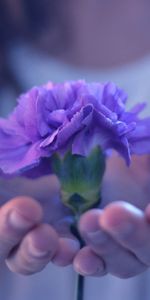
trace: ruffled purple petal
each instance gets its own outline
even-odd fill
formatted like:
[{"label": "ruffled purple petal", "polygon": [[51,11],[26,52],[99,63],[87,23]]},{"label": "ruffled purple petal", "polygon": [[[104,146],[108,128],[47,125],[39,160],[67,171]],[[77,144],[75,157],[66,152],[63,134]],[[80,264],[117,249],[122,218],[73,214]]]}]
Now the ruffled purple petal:
[{"label": "ruffled purple petal", "polygon": [[17,125],[16,126],[16,131],[22,130],[23,134],[27,136],[30,141],[35,142],[39,139],[40,135],[39,134],[37,126],[37,107],[38,99],[40,91],[38,88],[33,88],[33,89],[29,91],[29,93],[21,95],[19,99],[19,104],[16,108],[12,114],[9,119],[13,127],[13,124]]},{"label": "ruffled purple petal", "polygon": [[93,109],[91,105],[86,105],[88,106],[83,107],[80,112],[76,113],[73,117],[70,122],[69,122],[58,132],[56,144],[56,149],[66,144],[70,138],[71,138],[78,132],[83,129],[87,124],[84,124],[84,122],[86,123],[88,118],[89,118],[93,111]]},{"label": "ruffled purple petal", "polygon": [[137,154],[150,153],[150,118],[144,119],[140,119],[139,115],[146,104],[138,104],[129,111],[125,111],[127,96],[125,92],[119,88],[113,83],[87,83],[81,80],[74,82],[74,81],[57,84],[51,82],[40,87],[35,87],[27,93],[20,96],[17,106],[12,113],[7,119],[0,119],[0,168],[3,173],[10,174],[22,174],[33,177],[41,176],[50,172],[50,158],[53,153],[57,152],[62,155],[71,150],[73,154],[78,154],[87,156],[94,147],[98,146],[107,152],[111,149],[115,149],[126,161],[129,165],[132,153]]},{"label": "ruffled purple petal", "polygon": [[150,152],[150,118],[147,118],[143,120],[139,120],[136,125],[136,127],[134,131],[128,134],[128,139],[130,144],[131,152],[131,153],[138,154],[146,154]]},{"label": "ruffled purple petal", "polygon": [[53,173],[52,170],[51,166],[51,162],[50,158],[47,158],[45,157],[40,159],[38,164],[33,167],[32,165],[22,172],[21,171],[21,176],[26,177],[33,179],[35,178],[35,179],[39,177],[49,175]]},{"label": "ruffled purple petal", "polygon": [[123,137],[118,138],[118,135],[114,136],[112,133],[110,128],[106,129],[105,127],[98,127],[92,126],[95,128],[88,130],[87,128],[79,132],[75,137],[72,144],[72,152],[73,154],[77,154],[85,156],[89,155],[92,149],[98,146],[105,151],[108,149],[113,149],[117,151],[126,161],[127,164],[129,165],[131,158],[130,159],[130,154],[129,145],[127,139]]},{"label": "ruffled purple petal", "polygon": [[102,103],[113,112],[114,112],[120,117],[125,110],[125,104],[127,100],[127,94],[122,90],[117,87],[114,83],[111,82],[105,85],[103,94]]},{"label": "ruffled purple petal", "polygon": [[20,172],[23,172],[38,165],[41,157],[45,155],[46,157],[46,153],[42,152],[39,147],[39,142],[36,143],[32,145],[28,145],[17,148],[5,150],[5,152],[0,150],[0,167],[3,173],[11,174],[12,173],[16,174]]}]

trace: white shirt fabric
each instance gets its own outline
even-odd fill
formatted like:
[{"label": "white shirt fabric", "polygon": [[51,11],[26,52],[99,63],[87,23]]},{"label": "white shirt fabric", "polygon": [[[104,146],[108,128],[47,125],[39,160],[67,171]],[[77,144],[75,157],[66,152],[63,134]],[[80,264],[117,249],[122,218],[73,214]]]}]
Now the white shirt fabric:
[{"label": "white shirt fabric", "polygon": [[[10,52],[10,63],[15,74],[19,79],[25,90],[35,85],[43,84],[49,80],[57,82],[61,82],[65,80],[71,80],[84,79],[88,81],[113,81],[125,90],[129,96],[129,104],[130,108],[135,103],[142,101],[148,101],[148,106],[144,114],[148,115],[150,111],[150,55],[135,63],[114,69],[105,71],[94,71],[72,67],[65,64],[36,53],[28,47],[23,45],[19,45]],[[4,265],[0,268],[0,300],[53,300],[73,300],[76,277],[72,267],[58,268],[50,263],[43,271],[37,274],[27,277],[11,273]],[[130,279],[123,280],[110,275],[100,278],[94,278],[90,277],[85,279],[85,285],[84,300],[142,300],[150,300],[150,270],[142,274]],[[10,109],[5,109],[3,104],[3,115],[12,108],[10,104]],[[5,104],[9,102],[8,98],[13,96],[10,93],[5,100]]]}]

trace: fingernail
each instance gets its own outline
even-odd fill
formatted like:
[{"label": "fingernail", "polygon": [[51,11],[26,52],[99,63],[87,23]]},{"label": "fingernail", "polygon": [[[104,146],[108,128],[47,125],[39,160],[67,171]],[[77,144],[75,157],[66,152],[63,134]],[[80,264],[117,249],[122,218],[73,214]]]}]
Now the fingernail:
[{"label": "fingernail", "polygon": [[104,266],[102,262],[100,261],[99,260],[99,259],[95,257],[96,258],[91,260],[85,261],[82,262],[82,266],[76,265],[76,271],[82,275],[85,276],[95,276],[103,272],[104,272]]},{"label": "fingernail", "polygon": [[34,223],[30,220],[29,220],[18,212],[19,211],[14,210],[10,213],[9,217],[9,221],[12,226],[18,229],[18,228],[23,229],[25,229],[31,227],[31,225]]},{"label": "fingernail", "polygon": [[30,243],[29,250],[30,254],[33,255],[33,256],[38,258],[47,256],[51,254],[51,251],[38,249],[32,244],[34,243]]}]

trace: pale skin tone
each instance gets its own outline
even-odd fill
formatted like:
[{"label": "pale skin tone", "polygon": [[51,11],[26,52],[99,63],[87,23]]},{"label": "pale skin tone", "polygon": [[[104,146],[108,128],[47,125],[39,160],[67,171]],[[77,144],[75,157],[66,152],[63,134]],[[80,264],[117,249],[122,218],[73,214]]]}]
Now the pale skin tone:
[{"label": "pale skin tone", "polygon": [[[150,264],[150,245],[149,241],[150,227],[150,204],[149,206],[150,192],[149,184],[150,176],[150,165],[148,157],[134,158],[133,162],[130,168],[126,167],[122,159],[114,155],[107,163],[107,168],[103,183],[102,196],[102,203],[99,209],[90,210],[82,216],[79,223],[79,230],[86,243],[85,247],[79,250],[79,244],[70,231],[70,212],[63,207],[59,199],[59,186],[56,178],[49,178],[41,179],[40,182],[32,182],[20,180],[7,182],[5,180],[1,185],[0,196],[3,203],[0,212],[0,254],[1,260],[5,260],[8,267],[11,271],[27,275],[38,272],[42,269],[51,261],[60,266],[65,266],[72,263],[75,270],[83,275],[98,276],[102,276],[109,273],[122,278],[128,278],[139,274],[149,268]],[[138,28],[135,26],[134,31],[135,40],[133,42],[131,26],[126,30],[130,30],[122,37],[121,31],[117,36],[123,41],[131,32],[130,48],[124,52],[116,52],[117,48],[112,50],[114,54],[113,59],[108,62],[109,53],[103,50],[99,56],[99,51],[94,53],[93,58],[89,59],[91,51],[87,46],[89,42],[88,37],[94,38],[98,45],[102,44],[97,34],[94,34],[98,24],[89,25],[89,18],[93,18],[91,6],[88,9],[84,0],[82,4],[79,11],[77,11],[78,19],[76,26],[80,24],[81,7],[85,13],[85,21],[84,25],[85,29],[79,31],[80,33],[76,38],[76,48],[65,56],[64,54],[59,58],[66,61],[96,67],[104,67],[104,62],[109,63],[109,66],[105,63],[106,68],[112,66],[133,60],[133,50],[134,48],[135,58],[140,58],[149,52],[150,47],[145,34],[139,50],[138,35],[138,30],[143,33],[148,26],[143,24],[143,20],[147,18],[148,11],[147,7],[144,9],[143,1],[134,1],[137,8],[137,13],[135,17],[135,25],[138,19],[137,24],[142,24]],[[123,9],[130,21],[134,19],[128,13],[132,11]],[[101,16],[101,23],[107,17],[108,10],[104,6],[105,18]],[[9,218],[12,211],[15,211],[15,216]],[[95,1],[89,3],[93,3],[93,10],[96,6]],[[109,38],[102,43],[109,43]],[[122,19],[120,25],[118,20],[117,29],[122,23]],[[115,4],[119,5],[119,1],[115,0]],[[126,28],[125,23],[123,23],[124,31]],[[95,43],[91,40],[91,46]],[[105,28],[104,31],[102,36],[105,36]],[[89,53],[84,50],[88,48]],[[84,44],[81,43],[84,37]],[[130,5],[127,0],[126,5]],[[109,16],[108,21],[112,19]],[[27,195],[25,197],[18,195]],[[111,23],[107,25],[111,27]]]},{"label": "pale skin tone", "polygon": [[[150,263],[150,245],[149,241],[150,223],[150,212],[149,197],[150,193],[149,182],[149,157],[134,158],[131,168],[126,167],[121,158],[115,156],[107,161],[107,167],[103,183],[103,199],[100,209],[93,209],[83,215],[80,220],[79,225],[80,233],[87,243],[85,247],[80,250],[78,242],[71,233],[69,229],[71,213],[65,208],[64,208],[59,200],[59,187],[58,182],[55,177],[49,177],[33,182],[18,179],[7,183],[7,187],[11,197],[17,195],[21,191],[29,195],[35,195],[35,199],[27,197],[15,197],[1,207],[0,216],[0,236],[1,244],[0,251],[1,259],[6,259],[6,263],[10,270],[23,274],[32,274],[41,270],[51,261],[55,264],[61,266],[65,266],[73,263],[74,269],[83,275],[100,276],[110,273],[118,277],[125,278],[131,277],[141,273],[149,267]],[[9,196],[6,192],[5,187],[1,185],[1,197],[5,202]],[[9,218],[12,211],[16,212],[14,217]],[[109,175],[113,168],[113,176]],[[17,184],[19,187],[16,191]],[[51,179],[51,187],[49,183]]]}]

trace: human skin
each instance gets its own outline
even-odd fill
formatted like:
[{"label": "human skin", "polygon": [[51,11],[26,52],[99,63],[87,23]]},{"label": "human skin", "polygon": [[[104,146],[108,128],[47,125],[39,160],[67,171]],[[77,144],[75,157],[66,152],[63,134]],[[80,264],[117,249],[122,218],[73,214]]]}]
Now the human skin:
[{"label": "human skin", "polygon": [[98,209],[94,209],[86,213],[81,217],[79,225],[80,232],[87,244],[86,248],[79,251],[74,260],[74,268],[80,273],[84,275],[99,276],[109,273],[121,278],[128,278],[139,274],[145,270],[150,266],[149,243],[150,221],[150,212],[149,197],[150,193],[149,182],[150,178],[149,173],[149,157],[134,157],[130,168],[126,167],[122,159],[115,156],[108,161],[108,162],[102,189],[102,204],[99,210]]},{"label": "human skin", "polygon": [[[56,265],[63,266],[67,265],[72,262],[73,258],[79,249],[79,243],[69,230],[70,219],[68,210],[61,204],[59,194],[59,185],[55,176],[49,176],[38,180],[15,179],[11,180],[1,180],[0,189],[1,208],[0,211],[1,216],[0,227],[0,254],[1,260],[6,259],[6,263],[13,272],[24,274],[31,274],[39,271],[44,268],[49,261],[54,260]],[[14,217],[11,212],[16,212]],[[17,196],[19,195],[26,195],[24,196]]]},{"label": "human skin", "polygon": [[[79,250],[79,244],[75,237],[70,233],[70,221],[72,217],[70,212],[61,204],[59,196],[59,185],[55,177],[48,177],[32,182],[20,179],[8,182],[4,181],[0,191],[1,197],[3,201],[0,212],[0,239],[1,243],[0,252],[1,260],[5,259],[7,265],[11,271],[23,274],[28,275],[38,272],[44,268],[50,261],[59,266],[65,266],[72,263],[75,270],[85,276],[102,276],[109,273],[121,278],[128,278],[139,274],[147,269],[150,265],[150,245],[149,241],[150,219],[150,212],[149,197],[150,193],[149,184],[149,157],[135,157],[130,168],[126,167],[122,159],[114,155],[113,157],[108,159],[107,166],[102,188],[102,201],[100,208],[91,210],[82,215],[79,224],[79,229],[81,234],[85,241],[86,246]],[[20,214],[17,220],[17,215],[10,218],[12,210]],[[22,192],[29,196],[16,196]],[[6,193],[6,185],[7,185],[10,195]],[[8,201],[13,196],[16,198]]]},{"label": "human skin", "polygon": [[[103,184],[103,190],[102,205],[100,209],[90,211],[82,216],[79,225],[79,229],[86,242],[87,246],[80,250],[78,241],[73,237],[69,229],[70,215],[69,211],[64,208],[58,199],[59,193],[58,185],[54,178],[44,178],[40,181],[31,182],[22,180],[2,181],[0,189],[0,197],[2,205],[0,211],[0,254],[1,260],[5,260],[10,270],[23,274],[32,274],[42,270],[50,260],[60,266],[67,265],[73,262],[74,269],[84,275],[102,276],[108,272],[118,277],[126,278],[137,275],[149,267],[150,263],[149,226],[150,215],[149,198],[149,165],[147,157],[136,158],[129,170],[118,157],[109,160]],[[125,7],[123,17],[119,18],[114,14],[116,22],[112,23],[113,13],[117,13],[115,5],[122,10],[122,3],[116,0],[114,6],[111,1],[111,8],[106,7],[104,1],[101,4],[105,6],[102,14],[99,6],[95,18],[96,1],[90,1],[90,6],[83,0],[77,7],[75,19],[75,30],[78,34],[74,38],[73,47],[61,54],[59,58],[67,62],[93,68],[106,68],[130,62],[143,56],[149,52],[150,44],[147,35],[148,27],[145,21],[149,22],[149,12],[143,0],[135,1],[131,11],[131,1],[124,1]],[[14,225],[8,222],[10,211],[18,211],[19,217],[13,217]],[[134,231],[129,232],[129,224],[133,224]],[[100,24],[101,34],[98,29],[98,19],[103,23]],[[112,44],[110,36],[116,37]],[[125,225],[126,225],[129,233],[125,232]],[[101,19],[97,16],[100,11]],[[116,35],[116,27],[119,32]],[[128,19],[128,26],[125,25]],[[118,42],[122,47],[118,47]],[[112,15],[108,15],[111,11]]]}]

